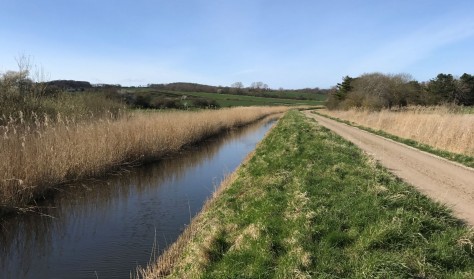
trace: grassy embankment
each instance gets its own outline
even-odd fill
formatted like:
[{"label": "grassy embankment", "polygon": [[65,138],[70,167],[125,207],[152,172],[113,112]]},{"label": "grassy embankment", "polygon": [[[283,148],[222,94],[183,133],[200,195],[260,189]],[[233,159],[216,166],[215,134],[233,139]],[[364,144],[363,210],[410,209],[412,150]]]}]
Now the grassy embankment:
[{"label": "grassy embankment", "polygon": [[1,119],[3,123],[0,127],[0,177],[0,214],[11,211],[26,210],[26,205],[59,184],[89,177],[95,177],[124,166],[158,158],[168,153],[176,151],[186,145],[194,143],[232,127],[248,124],[270,114],[285,111],[287,107],[260,107],[242,108],[188,112],[179,111],[148,113],[127,113],[120,117],[102,118],[89,121],[75,121],[59,114],[52,120],[46,115],[35,116],[35,121],[25,120],[20,112],[18,118],[8,117]]},{"label": "grassy embankment", "polygon": [[446,107],[432,107],[418,108],[414,107],[400,111],[392,111],[388,110],[376,111],[359,110],[353,109],[344,111],[340,110],[317,110],[319,114],[329,116],[334,119],[345,123],[368,131],[406,144],[422,150],[460,163],[470,167],[474,167],[474,114],[466,113],[466,109],[462,109],[455,111]]},{"label": "grassy embankment", "polygon": [[[204,99],[214,101],[221,107],[242,106],[269,106],[294,105],[313,106],[322,105],[325,100],[323,95],[317,95],[319,99],[314,100],[314,99],[303,100],[280,98],[271,98],[252,96],[245,95],[225,94],[198,92],[188,92],[166,91],[149,88],[143,88],[141,89],[129,89],[127,91],[142,95],[149,96],[152,102],[164,99],[175,100],[179,101],[181,103],[185,102],[192,103],[194,99]],[[181,100],[182,96],[187,96],[186,100]],[[279,95],[278,96],[284,97],[287,95]]]},{"label": "grassy embankment", "polygon": [[252,158],[242,165],[186,230],[179,240],[170,247],[156,264],[139,271],[140,277],[151,278],[167,275],[172,278],[395,278],[474,278],[474,233],[450,214],[449,210],[425,197],[378,165],[354,145],[308,119],[298,112],[292,111],[286,115],[257,148]]}]

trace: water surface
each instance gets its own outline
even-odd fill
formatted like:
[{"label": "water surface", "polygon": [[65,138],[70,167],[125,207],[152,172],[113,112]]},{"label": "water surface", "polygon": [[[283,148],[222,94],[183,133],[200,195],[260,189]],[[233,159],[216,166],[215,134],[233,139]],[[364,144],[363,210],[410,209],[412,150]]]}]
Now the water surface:
[{"label": "water surface", "polygon": [[[221,136],[212,138],[197,146],[152,164],[148,164],[113,177],[65,187],[50,200],[41,205],[43,215],[33,214],[14,217],[2,222],[0,226],[0,278],[128,278],[138,265],[145,265],[154,256],[158,256],[166,246],[175,241],[189,221],[201,208],[204,202],[220,183],[224,176],[232,172],[263,137],[275,120],[267,120],[263,122],[227,132]],[[157,248],[154,254],[152,247],[155,242]]]}]

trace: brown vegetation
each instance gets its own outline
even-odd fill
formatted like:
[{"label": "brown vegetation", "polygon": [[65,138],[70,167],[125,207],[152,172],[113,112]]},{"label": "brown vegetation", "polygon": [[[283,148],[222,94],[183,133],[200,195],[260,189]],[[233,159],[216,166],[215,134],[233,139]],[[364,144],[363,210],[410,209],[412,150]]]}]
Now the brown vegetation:
[{"label": "brown vegetation", "polygon": [[270,114],[285,111],[287,107],[257,107],[245,108],[241,107],[216,111],[137,113],[124,116],[119,119],[103,118],[98,121],[73,121],[59,114],[53,121],[47,116],[37,117],[33,124],[24,121],[21,112],[17,118],[4,117],[3,124],[0,128],[0,197],[0,211],[9,210],[23,206],[56,185],[70,181],[99,175],[118,167],[156,158],[177,150],[188,144],[193,143],[232,127],[247,124]]},{"label": "brown vegetation", "polygon": [[440,106],[441,107],[411,107],[407,109],[399,110],[382,110],[377,112],[359,109],[352,109],[344,111],[319,111],[330,116],[354,122],[360,125],[387,132],[400,137],[414,140],[431,146],[436,148],[470,156],[474,156],[474,115],[455,112],[449,108]]},{"label": "brown vegetation", "polygon": [[327,102],[328,109],[347,109],[355,107],[373,110],[379,110],[383,108],[402,107],[410,105],[420,105],[427,106],[449,104],[468,106],[474,106],[474,76],[469,74],[465,73],[460,77],[456,78],[450,74],[439,74],[436,78],[426,82],[419,82],[415,80],[408,74],[395,74],[370,73],[354,78],[348,76],[344,77],[342,82],[332,89]]}]

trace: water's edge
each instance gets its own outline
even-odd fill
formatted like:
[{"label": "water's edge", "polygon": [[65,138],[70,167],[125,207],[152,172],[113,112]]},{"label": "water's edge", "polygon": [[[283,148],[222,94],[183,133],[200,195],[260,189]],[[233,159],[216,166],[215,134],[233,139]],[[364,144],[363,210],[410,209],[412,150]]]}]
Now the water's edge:
[{"label": "water's edge", "polygon": [[[232,184],[237,177],[238,170],[250,160],[251,160],[255,153],[255,150],[263,139],[263,138],[256,144],[256,148],[249,153],[247,155],[233,172],[223,179],[217,190],[205,201],[202,208],[193,218],[176,240],[159,255],[156,261],[151,261],[145,266],[138,266],[134,276],[138,278],[159,278],[164,277],[170,274],[174,266],[183,252],[187,243],[192,240],[196,232],[200,229],[198,224],[202,215],[205,214],[208,209],[219,197],[222,192],[226,190],[226,188]],[[274,124],[269,130],[267,130],[264,137],[271,132],[271,131],[275,126]]]},{"label": "water's edge", "polygon": [[[51,200],[44,201],[41,208],[42,217],[35,214],[20,215],[5,220],[0,225],[0,278],[119,278],[128,277],[138,265],[145,266],[151,258],[158,257],[169,244],[174,242],[194,215],[200,211],[203,204],[218,186],[225,175],[232,172],[263,137],[273,124],[268,119],[263,123],[253,124],[226,132],[221,136],[210,138],[201,144],[189,147],[185,150],[167,157],[155,163],[149,163],[117,176],[109,177],[105,180],[87,181],[61,189]],[[152,247],[155,241],[156,250],[153,256]]]}]

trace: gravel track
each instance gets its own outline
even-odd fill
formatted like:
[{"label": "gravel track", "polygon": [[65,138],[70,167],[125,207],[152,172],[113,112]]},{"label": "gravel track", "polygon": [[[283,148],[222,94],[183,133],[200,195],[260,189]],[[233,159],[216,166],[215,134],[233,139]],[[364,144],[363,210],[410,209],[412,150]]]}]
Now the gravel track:
[{"label": "gravel track", "polygon": [[466,167],[454,162],[436,156],[394,141],[324,117],[307,112],[304,113],[309,117],[314,118],[321,125],[329,129],[355,144],[367,153],[372,156],[384,166],[397,176],[415,187],[422,193],[435,200],[445,204],[452,209],[454,214],[461,219],[465,220],[469,225],[474,226],[474,169]]}]

